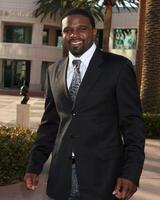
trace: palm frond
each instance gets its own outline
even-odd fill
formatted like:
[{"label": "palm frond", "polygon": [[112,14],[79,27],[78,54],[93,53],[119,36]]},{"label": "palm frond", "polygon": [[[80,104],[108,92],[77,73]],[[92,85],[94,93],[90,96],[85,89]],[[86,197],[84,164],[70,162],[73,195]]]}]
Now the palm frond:
[{"label": "palm frond", "polygon": [[122,8],[129,10],[127,11],[131,12],[131,9],[135,9],[136,11],[136,9],[139,5],[139,0],[104,0],[103,3],[103,5],[111,5],[113,7],[114,5],[117,9],[119,13],[120,11],[120,7],[124,7]]},{"label": "palm frond", "polygon": [[91,12],[95,18],[99,20],[103,20],[103,14],[102,9],[103,7],[99,5],[99,0],[76,0],[78,1],[72,0],[37,0],[39,1],[35,2],[36,6],[36,8],[33,13],[34,16],[37,17],[41,16],[41,20],[42,20],[48,15],[51,17],[57,13],[58,11],[60,15],[62,15],[66,9],[78,7],[79,8],[84,8],[91,11]]}]

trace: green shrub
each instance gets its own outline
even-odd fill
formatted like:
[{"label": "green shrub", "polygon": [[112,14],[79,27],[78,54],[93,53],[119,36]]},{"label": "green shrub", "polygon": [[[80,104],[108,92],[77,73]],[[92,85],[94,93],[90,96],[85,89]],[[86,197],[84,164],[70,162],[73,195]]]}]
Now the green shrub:
[{"label": "green shrub", "polygon": [[143,115],[146,128],[147,134],[147,138],[156,138],[154,139],[158,138],[156,139],[160,138],[160,113],[156,114],[158,113],[144,113]]},{"label": "green shrub", "polygon": [[35,139],[35,135],[33,131],[26,129],[18,127],[12,127],[0,126],[0,186],[15,183],[23,180],[24,173],[25,171],[32,145]]}]

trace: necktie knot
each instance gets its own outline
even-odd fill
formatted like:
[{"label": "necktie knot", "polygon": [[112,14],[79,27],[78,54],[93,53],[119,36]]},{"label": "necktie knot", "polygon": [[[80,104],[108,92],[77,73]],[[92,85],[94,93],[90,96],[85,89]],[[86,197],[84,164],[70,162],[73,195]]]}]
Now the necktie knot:
[{"label": "necktie knot", "polygon": [[73,60],[72,63],[74,68],[78,71],[79,71],[81,63],[81,60]]}]

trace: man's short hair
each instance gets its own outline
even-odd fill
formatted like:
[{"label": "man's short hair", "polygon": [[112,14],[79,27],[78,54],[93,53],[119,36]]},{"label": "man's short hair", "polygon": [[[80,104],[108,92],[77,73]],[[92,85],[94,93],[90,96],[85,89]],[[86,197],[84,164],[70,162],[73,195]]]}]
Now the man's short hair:
[{"label": "man's short hair", "polygon": [[66,11],[62,17],[61,20],[62,20],[66,17],[72,15],[80,15],[84,16],[88,18],[93,28],[95,28],[95,22],[94,18],[90,12],[84,9],[78,8],[73,8],[71,9]]}]

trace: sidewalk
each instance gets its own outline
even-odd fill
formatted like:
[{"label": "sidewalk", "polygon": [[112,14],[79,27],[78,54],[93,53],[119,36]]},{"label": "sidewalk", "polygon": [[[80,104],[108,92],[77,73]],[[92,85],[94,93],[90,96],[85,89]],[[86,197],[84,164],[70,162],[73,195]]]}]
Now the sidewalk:
[{"label": "sidewalk", "polygon": [[[146,142],[146,149],[145,147],[146,157],[144,167],[140,183],[140,187],[135,195],[130,199],[135,200],[160,200],[160,140],[155,140],[147,139]],[[39,187],[35,192],[25,190],[23,183],[0,187],[0,199],[5,200],[47,200],[45,193],[47,179],[47,175],[49,166],[49,160],[45,165],[42,175],[41,175]],[[16,120],[16,105],[20,102],[22,97],[18,96],[6,96],[0,95],[0,124],[15,124]],[[40,121],[43,112],[44,102],[44,98],[31,98],[28,103],[31,105],[31,112],[30,119],[31,123],[31,128],[36,129]]]}]

